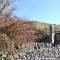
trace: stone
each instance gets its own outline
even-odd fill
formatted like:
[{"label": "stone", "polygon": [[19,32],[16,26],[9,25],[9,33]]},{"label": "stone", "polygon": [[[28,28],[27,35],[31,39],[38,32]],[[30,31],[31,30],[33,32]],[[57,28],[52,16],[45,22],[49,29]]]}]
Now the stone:
[{"label": "stone", "polygon": [[19,58],[19,55],[18,54],[14,54],[14,58]]},{"label": "stone", "polygon": [[6,57],[5,53],[3,56],[2,54],[2,57]]},{"label": "stone", "polygon": [[22,59],[18,59],[16,60],[20,60]]},{"label": "stone", "polygon": [[11,54],[9,59],[14,60],[13,56]]}]

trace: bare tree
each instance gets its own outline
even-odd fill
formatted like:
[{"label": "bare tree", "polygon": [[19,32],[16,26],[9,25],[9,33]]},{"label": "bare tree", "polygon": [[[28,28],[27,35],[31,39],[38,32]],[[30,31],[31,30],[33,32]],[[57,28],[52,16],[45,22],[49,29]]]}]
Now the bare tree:
[{"label": "bare tree", "polygon": [[13,2],[16,0],[0,0],[0,16],[3,15],[9,14],[14,10],[13,6]]}]

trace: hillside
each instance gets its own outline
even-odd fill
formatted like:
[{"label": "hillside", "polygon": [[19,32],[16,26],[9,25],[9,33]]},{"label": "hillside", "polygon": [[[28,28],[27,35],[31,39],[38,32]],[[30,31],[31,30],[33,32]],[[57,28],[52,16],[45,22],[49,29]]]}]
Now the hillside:
[{"label": "hillside", "polygon": [[[7,18],[4,17],[4,20],[2,17],[2,21],[0,18],[1,22],[0,20],[0,35],[1,33],[0,37],[1,37],[0,40],[0,49],[2,50],[7,49],[11,50],[9,49],[16,50],[14,49],[19,49],[19,46],[24,43],[24,44],[28,43],[33,42],[36,40],[36,36],[34,34],[32,30],[33,28],[32,24],[28,21],[23,20],[19,20],[15,21],[11,19],[11,21],[9,17]],[[5,42],[6,40],[10,41],[8,43],[6,42],[5,44],[6,45],[3,44],[2,43]],[[3,49],[2,47],[1,49],[1,44],[2,44],[3,47],[4,45]],[[5,45],[7,46],[7,48],[5,48]],[[1,36],[2,34],[4,37]],[[5,36],[5,35],[6,35],[7,36]],[[7,38],[8,36],[8,39]],[[6,39],[5,40],[5,38],[6,38]],[[2,42],[2,41],[3,41],[3,42]]]},{"label": "hillside", "polygon": [[[0,19],[0,50],[7,50],[5,49],[10,50],[14,50],[18,49],[22,47],[21,45],[23,44],[29,44],[35,42],[49,42],[50,40],[50,25],[52,24],[42,23],[43,22],[29,21],[15,18],[14,19],[10,17],[4,17]],[[56,31],[59,30],[60,32],[60,25],[55,25],[55,29]],[[31,47],[30,45],[29,47]],[[53,25],[54,25],[54,24],[53,23]],[[26,45],[24,45],[24,46],[25,46]],[[2,48],[2,46],[3,46],[3,47]]]},{"label": "hillside", "polygon": [[51,24],[41,22],[33,21],[33,22],[36,26],[37,29],[40,29],[49,28],[49,27]]}]

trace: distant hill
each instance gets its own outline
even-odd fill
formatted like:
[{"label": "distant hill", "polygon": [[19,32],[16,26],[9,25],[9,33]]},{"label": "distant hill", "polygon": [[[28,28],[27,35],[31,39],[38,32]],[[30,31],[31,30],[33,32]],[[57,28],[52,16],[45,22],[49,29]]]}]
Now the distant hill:
[{"label": "distant hill", "polygon": [[33,21],[32,21],[35,25],[37,29],[40,29],[49,28],[49,27],[51,24],[41,22]]}]

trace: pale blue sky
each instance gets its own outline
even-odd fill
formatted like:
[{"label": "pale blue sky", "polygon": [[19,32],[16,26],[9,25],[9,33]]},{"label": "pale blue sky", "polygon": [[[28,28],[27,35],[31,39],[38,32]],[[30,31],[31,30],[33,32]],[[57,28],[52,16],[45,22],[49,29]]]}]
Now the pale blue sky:
[{"label": "pale blue sky", "polygon": [[39,21],[49,23],[60,24],[60,0],[16,0],[16,10],[15,14],[20,17],[23,17],[29,19],[33,21]]}]

